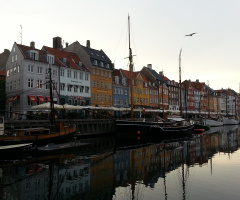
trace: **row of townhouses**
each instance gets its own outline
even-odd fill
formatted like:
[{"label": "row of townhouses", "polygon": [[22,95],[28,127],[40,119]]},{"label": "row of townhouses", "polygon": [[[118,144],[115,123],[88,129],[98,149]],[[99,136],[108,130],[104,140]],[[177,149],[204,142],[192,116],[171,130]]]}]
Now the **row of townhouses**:
[{"label": "row of townhouses", "polygon": [[[60,104],[80,105],[85,106],[89,105],[94,106],[124,108],[129,108],[131,103],[131,96],[129,86],[132,81],[133,88],[133,108],[162,110],[162,112],[170,112],[175,114],[190,115],[194,116],[204,114],[229,114],[231,115],[240,114],[240,95],[231,89],[214,90],[203,82],[186,80],[181,83],[181,89],[179,83],[173,80],[168,79],[162,72],[157,72],[153,69],[151,64],[143,67],[141,71],[133,72],[131,80],[130,71],[122,69],[115,69],[113,64],[110,59],[103,50],[98,50],[91,48],[89,39],[86,43],[86,47],[77,42],[62,47],[62,39],[56,36],[53,40],[53,47],[44,46],[40,49],[35,48],[35,42],[31,42],[29,46],[14,43],[9,55],[5,66],[0,68],[6,74],[5,93],[6,95],[5,108],[10,113],[7,118],[18,118],[23,115],[15,115],[11,113],[27,114],[35,111],[30,107],[50,101],[50,85],[49,83],[50,75],[53,82],[53,102]],[[113,115],[121,115],[121,111],[116,111]]]}]

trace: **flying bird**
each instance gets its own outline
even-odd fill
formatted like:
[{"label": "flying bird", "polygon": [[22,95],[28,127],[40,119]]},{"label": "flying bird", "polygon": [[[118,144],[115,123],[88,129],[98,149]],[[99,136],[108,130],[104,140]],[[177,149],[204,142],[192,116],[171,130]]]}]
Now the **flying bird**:
[{"label": "flying bird", "polygon": [[192,36],[198,32],[194,32],[196,33],[192,33],[184,36]]}]

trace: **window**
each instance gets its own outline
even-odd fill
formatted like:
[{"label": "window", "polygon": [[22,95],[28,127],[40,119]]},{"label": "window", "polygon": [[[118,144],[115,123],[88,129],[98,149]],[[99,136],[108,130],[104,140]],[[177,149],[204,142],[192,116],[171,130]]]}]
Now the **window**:
[{"label": "window", "polygon": [[107,68],[109,69],[109,64],[107,62],[106,67]]},{"label": "window", "polygon": [[111,76],[111,72],[109,72],[109,78],[113,77]]},{"label": "window", "polygon": [[96,59],[95,61],[94,59],[93,64],[96,65],[98,64]]},{"label": "window", "polygon": [[95,69],[93,67],[92,72],[92,74],[95,75]]},{"label": "window", "polygon": [[92,100],[95,101],[95,93],[93,93],[92,96]]},{"label": "window", "polygon": [[18,89],[20,89],[20,82],[21,84],[20,79],[18,79],[18,83],[17,86],[18,84]]},{"label": "window", "polygon": [[104,85],[103,84],[105,83],[101,82],[101,88],[104,88]]},{"label": "window", "polygon": [[109,95],[109,102],[112,102],[112,97],[113,96]]},{"label": "window", "polygon": [[17,61],[17,55],[15,55],[15,61]]},{"label": "window", "polygon": [[97,68],[97,75],[99,75],[99,70]]},{"label": "window", "polygon": [[97,86],[99,89],[100,84],[98,80],[97,82]]},{"label": "window", "polygon": [[100,62],[100,66],[103,67],[104,67],[103,62]]},{"label": "window", "polygon": [[77,71],[74,71],[74,79],[77,79]]},{"label": "window", "polygon": [[93,79],[92,83],[92,87],[95,87],[95,81]]},{"label": "window", "polygon": [[37,80],[37,88],[41,89],[42,87],[42,80]]},{"label": "window", "polygon": [[65,90],[65,85],[66,84],[62,83],[60,85],[60,90],[63,91]]},{"label": "window", "polygon": [[109,85],[109,89],[112,89],[112,86],[110,82]]},{"label": "window", "polygon": [[105,71],[105,77],[108,77],[108,73],[109,72]]},{"label": "window", "polygon": [[74,86],[74,92],[78,92],[78,86]]},{"label": "window", "polygon": [[10,61],[14,62],[14,56],[12,56],[12,60]]},{"label": "window", "polygon": [[80,74],[79,79],[82,80],[83,80],[83,72],[80,72]]},{"label": "window", "polygon": [[47,60],[49,64],[54,64],[54,56],[52,55],[47,55]]},{"label": "window", "polygon": [[85,86],[80,86],[80,93],[83,93],[84,87]]},{"label": "window", "polygon": [[105,71],[101,70],[101,76],[104,76],[104,72]]},{"label": "window", "polygon": [[89,87],[85,86],[85,93],[89,93]]},{"label": "window", "polygon": [[107,83],[105,83],[105,89],[107,89]]},{"label": "window", "polygon": [[34,66],[29,64],[28,67],[28,72],[34,73],[33,72],[33,68]]},{"label": "window", "polygon": [[53,76],[56,76],[57,78],[57,70],[53,70]]},{"label": "window", "polygon": [[85,73],[85,80],[88,81],[89,79],[89,74],[87,73]]},{"label": "window", "polygon": [[68,90],[70,93],[72,89],[72,85],[68,85]]},{"label": "window", "polygon": [[30,51],[30,58],[34,60],[38,60],[38,52],[34,51]]},{"label": "window", "polygon": [[65,69],[60,69],[60,76],[64,77],[65,73]]},{"label": "window", "polygon": [[37,68],[37,72],[38,74],[42,74],[42,72],[43,68],[39,66]]},{"label": "window", "polygon": [[50,85],[47,81],[46,86],[45,88],[47,89],[50,89]]},{"label": "window", "polygon": [[99,94],[97,94],[97,101],[99,101]]},{"label": "window", "polygon": [[67,70],[67,77],[70,78],[71,78],[71,71],[69,70]]},{"label": "window", "polygon": [[20,66],[18,64],[17,69],[18,74],[20,71]]},{"label": "window", "polygon": [[7,76],[8,77],[10,73],[9,74],[9,70],[8,69],[6,74]]},{"label": "window", "polygon": [[10,81],[9,84],[9,90],[12,90],[12,81]]},{"label": "window", "polygon": [[33,79],[28,79],[28,88],[33,88]]}]

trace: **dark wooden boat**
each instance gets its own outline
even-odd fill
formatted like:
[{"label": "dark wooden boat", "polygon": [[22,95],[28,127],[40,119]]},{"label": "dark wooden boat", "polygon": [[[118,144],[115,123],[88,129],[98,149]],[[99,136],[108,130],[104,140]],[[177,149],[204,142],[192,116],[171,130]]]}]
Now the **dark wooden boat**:
[{"label": "dark wooden boat", "polygon": [[73,136],[76,131],[76,125],[74,124],[66,124],[63,122],[57,122],[55,127],[53,128],[49,127],[49,128],[44,127],[32,128],[20,129],[16,129],[5,131],[5,133],[1,135],[0,136],[0,143],[1,145],[12,144],[26,143],[30,142],[34,144],[34,145],[38,145],[45,144],[50,142],[63,141]]}]

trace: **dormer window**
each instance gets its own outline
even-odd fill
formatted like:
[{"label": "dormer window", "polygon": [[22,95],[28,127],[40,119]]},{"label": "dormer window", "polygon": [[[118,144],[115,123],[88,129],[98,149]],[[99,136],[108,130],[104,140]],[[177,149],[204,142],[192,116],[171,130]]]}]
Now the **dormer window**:
[{"label": "dormer window", "polygon": [[100,66],[103,67],[104,67],[103,62],[100,62]]},{"label": "dormer window", "polygon": [[115,78],[115,83],[118,84],[119,84],[119,77],[117,75]]},{"label": "dormer window", "polygon": [[125,85],[126,85],[126,79],[124,78],[122,78],[122,84]]},{"label": "dormer window", "polygon": [[83,62],[79,61],[79,67],[82,67],[82,63]]},{"label": "dormer window", "polygon": [[147,83],[145,83],[145,87],[147,87]]},{"label": "dormer window", "polygon": [[105,67],[109,69],[109,64],[108,63],[104,66],[107,66]]},{"label": "dormer window", "polygon": [[35,51],[31,50],[30,53],[30,58],[34,60],[39,60],[39,55],[37,51]]},{"label": "dormer window", "polygon": [[50,64],[54,64],[54,56],[52,55],[47,55],[47,62]]},{"label": "dormer window", "polygon": [[66,58],[63,58],[63,63],[66,64],[67,60]]},{"label": "dormer window", "polygon": [[94,65],[98,65],[97,60],[94,60],[93,63]]}]

